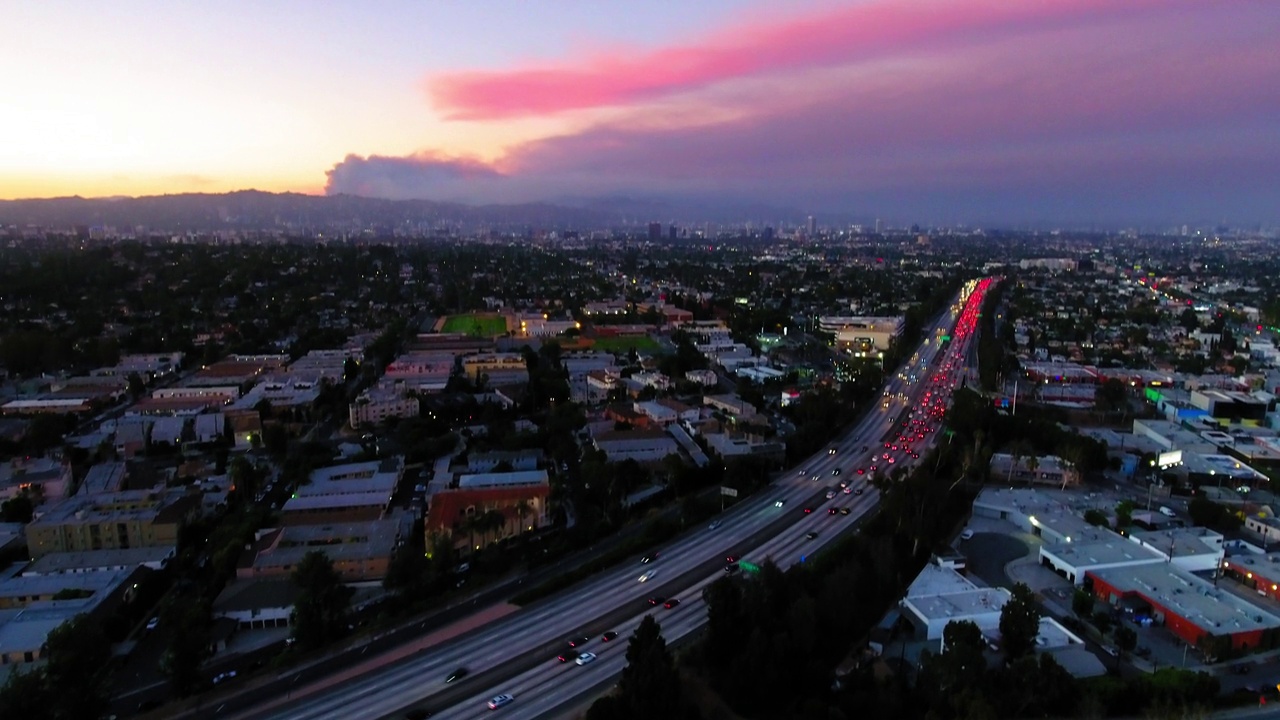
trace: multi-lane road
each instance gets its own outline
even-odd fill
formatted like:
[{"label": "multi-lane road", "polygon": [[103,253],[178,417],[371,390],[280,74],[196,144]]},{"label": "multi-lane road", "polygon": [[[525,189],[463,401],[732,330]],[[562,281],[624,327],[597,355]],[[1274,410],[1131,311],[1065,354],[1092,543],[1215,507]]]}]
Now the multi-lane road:
[{"label": "multi-lane road", "polygon": [[[878,405],[839,441],[784,474],[766,494],[744,500],[712,524],[688,533],[662,548],[656,561],[618,566],[565,591],[414,656],[291,701],[276,700],[239,716],[246,719],[273,718],[312,720],[359,718],[402,718],[412,710],[430,709],[439,719],[488,716],[488,699],[498,694],[512,694],[516,699],[498,711],[505,717],[533,718],[556,717],[613,682],[625,665],[625,651],[630,636],[646,613],[655,615],[669,644],[695,633],[707,619],[701,591],[724,574],[727,556],[759,563],[769,558],[784,568],[800,561],[853,527],[879,503],[879,492],[867,481],[878,471],[887,475],[897,464],[911,464],[932,442],[962,366],[985,283],[938,318],[910,366],[920,371],[891,378]],[[569,650],[569,639],[589,636],[585,649],[598,657],[587,665],[559,661],[557,655]],[[446,684],[446,678],[460,667],[469,671],[465,678]],[[941,350],[937,335],[950,331],[953,339],[949,347]],[[600,638],[607,630],[619,633],[610,643]],[[674,607],[664,607],[671,599],[680,600]]]}]

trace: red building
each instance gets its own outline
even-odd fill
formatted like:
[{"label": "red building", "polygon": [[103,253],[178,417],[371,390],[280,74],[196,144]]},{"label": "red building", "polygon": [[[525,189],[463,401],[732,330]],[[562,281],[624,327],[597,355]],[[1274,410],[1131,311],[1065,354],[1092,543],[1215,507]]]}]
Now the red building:
[{"label": "red building", "polygon": [[[432,496],[424,530],[429,548],[433,536],[441,535],[451,537],[455,546],[469,547],[473,539],[477,548],[537,527],[546,523],[549,484],[475,489],[461,489],[439,492]],[[498,511],[504,520],[498,527],[482,527],[472,519],[484,516],[491,511]],[[520,505],[522,500],[526,504],[522,513]]]},{"label": "red building", "polygon": [[1208,638],[1229,638],[1230,647],[1243,651],[1275,647],[1280,638],[1280,617],[1172,564],[1162,562],[1086,571],[1086,584],[1091,582],[1094,595],[1108,604],[1122,609],[1136,621],[1149,619],[1193,646],[1202,647]]}]

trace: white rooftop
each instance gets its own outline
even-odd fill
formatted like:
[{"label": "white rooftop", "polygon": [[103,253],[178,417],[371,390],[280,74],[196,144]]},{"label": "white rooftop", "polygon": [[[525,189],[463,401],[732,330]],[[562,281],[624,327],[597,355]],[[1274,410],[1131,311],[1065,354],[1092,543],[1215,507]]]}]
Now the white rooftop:
[{"label": "white rooftop", "polygon": [[478,488],[538,485],[544,485],[548,483],[548,474],[546,470],[529,470],[509,472],[466,474],[459,476],[458,487],[474,489]]}]

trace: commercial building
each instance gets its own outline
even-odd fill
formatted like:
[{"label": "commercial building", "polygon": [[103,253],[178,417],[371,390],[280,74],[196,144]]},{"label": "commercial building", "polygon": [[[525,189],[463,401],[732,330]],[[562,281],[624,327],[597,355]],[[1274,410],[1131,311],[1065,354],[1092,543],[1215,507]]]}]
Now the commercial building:
[{"label": "commercial building", "polygon": [[885,351],[901,333],[903,317],[893,317],[823,316],[819,318],[819,326],[821,330],[834,335],[837,349],[859,357],[869,357]]},{"label": "commercial building", "polygon": [[1192,646],[1198,646],[1209,637],[1226,638],[1232,648],[1242,651],[1275,646],[1280,637],[1280,617],[1215,586],[1213,582],[1201,578],[1170,563],[1158,562],[1134,566],[1089,571],[1088,576],[1094,594],[1104,602],[1121,609],[1141,622],[1148,620],[1161,625]]},{"label": "commercial building", "polygon": [[992,476],[1016,484],[1020,483],[1025,484],[1032,483],[1059,487],[1076,486],[1081,482],[1081,474],[1077,469],[1066,464],[1061,458],[1051,455],[1028,457],[1015,457],[1009,454],[997,453],[990,458],[990,472]]}]

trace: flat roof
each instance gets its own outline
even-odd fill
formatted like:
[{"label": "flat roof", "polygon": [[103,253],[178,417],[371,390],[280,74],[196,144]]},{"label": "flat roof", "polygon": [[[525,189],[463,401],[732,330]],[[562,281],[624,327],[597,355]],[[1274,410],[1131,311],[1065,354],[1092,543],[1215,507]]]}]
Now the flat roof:
[{"label": "flat roof", "polygon": [[1206,631],[1221,635],[1280,627],[1280,618],[1245,600],[1169,563],[1154,563],[1145,565],[1089,571],[1093,576],[1123,593],[1134,592],[1176,614]]},{"label": "flat roof", "polygon": [[458,476],[458,488],[473,489],[492,487],[503,487],[533,485],[544,485],[549,483],[547,470],[530,470],[494,473],[485,473],[465,474]]},{"label": "flat roof", "polygon": [[400,523],[396,520],[387,520],[335,525],[317,525],[284,527],[276,543],[258,554],[253,563],[254,567],[296,566],[309,551],[320,550],[332,560],[359,560],[389,556],[396,546]]},{"label": "flat roof", "polygon": [[282,512],[300,512],[314,510],[362,507],[377,507],[381,508],[387,506],[391,498],[391,493],[384,491],[300,496],[289,499],[281,508]]},{"label": "flat roof", "polygon": [[1149,562],[1158,562],[1164,559],[1158,552],[1128,540],[1114,533],[1109,533],[1112,538],[1100,538],[1087,542],[1058,543],[1042,547],[1042,552],[1057,558],[1073,567],[1084,569],[1103,566],[1125,565]]},{"label": "flat roof", "polygon": [[920,616],[928,620],[939,619],[948,619],[963,620],[978,615],[998,613],[1011,596],[1009,592],[1001,588],[976,588],[966,591],[949,593],[941,595],[907,597],[906,601]]},{"label": "flat roof", "polygon": [[976,585],[959,573],[950,568],[944,568],[931,562],[925,565],[921,572],[911,584],[905,593],[908,598],[920,596],[938,595],[975,589]]},{"label": "flat roof", "polygon": [[1219,557],[1224,554],[1223,542],[1224,538],[1222,534],[1200,527],[1168,527],[1149,531],[1132,530],[1129,537],[1141,542],[1167,557],[1192,557],[1202,555],[1208,555]]},{"label": "flat roof", "polygon": [[34,561],[22,571],[24,576],[56,575],[62,573],[120,567],[134,567],[146,564],[160,563],[175,555],[175,547],[137,547],[135,548],[109,549],[86,551],[49,553]]}]

